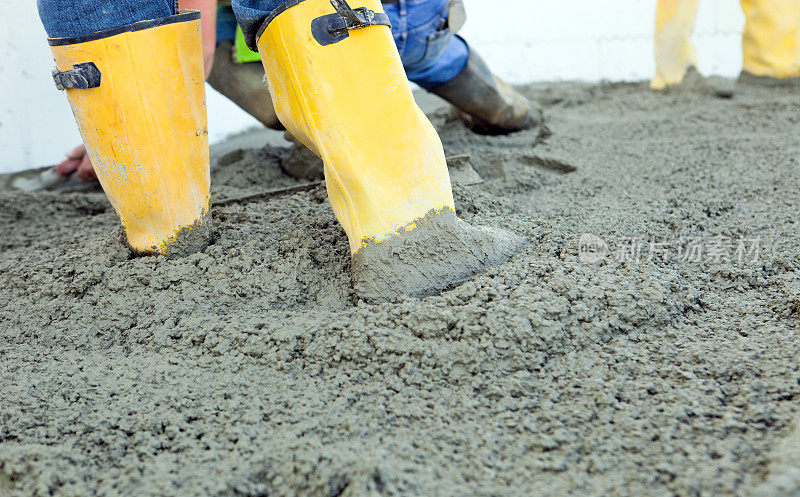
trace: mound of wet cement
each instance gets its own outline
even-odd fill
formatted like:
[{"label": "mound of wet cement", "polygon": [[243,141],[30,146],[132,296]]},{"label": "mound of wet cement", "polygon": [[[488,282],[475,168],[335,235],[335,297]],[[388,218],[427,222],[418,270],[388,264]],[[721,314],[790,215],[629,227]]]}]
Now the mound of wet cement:
[{"label": "mound of wet cement", "polygon": [[[322,186],[295,190],[283,195],[258,196],[261,191],[298,185],[280,171],[289,149],[246,151],[224,157],[214,173],[214,201],[235,199],[213,209],[214,242],[201,253],[180,259],[128,257],[112,210],[100,193],[34,194],[0,192],[0,385],[0,496],[127,496],[598,495],[798,495],[798,479],[791,462],[800,398],[798,183],[800,179],[800,101],[792,89],[744,87],[729,101],[703,93],[652,94],[644,85],[549,84],[527,87],[526,94],[544,104],[552,135],[543,144],[535,131],[494,138],[470,134],[444,109],[433,116],[449,155],[469,154],[483,184],[455,187],[456,206],[465,221],[515,231],[530,242],[512,260],[437,296],[372,306],[354,297],[346,237],[334,219]],[[578,241],[590,233],[591,253]]]}]

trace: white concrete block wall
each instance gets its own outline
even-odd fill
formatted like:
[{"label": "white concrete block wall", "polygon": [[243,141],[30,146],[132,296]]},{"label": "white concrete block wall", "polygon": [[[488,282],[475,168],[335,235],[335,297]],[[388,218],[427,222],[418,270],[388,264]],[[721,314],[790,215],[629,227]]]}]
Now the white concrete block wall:
[{"label": "white concrete block wall", "polygon": [[[556,80],[612,81],[649,79],[653,73],[652,46],[655,0],[571,0],[560,2],[549,0],[466,0],[469,19],[461,34],[483,55],[498,74],[513,83]],[[3,15],[0,21],[0,173],[55,163],[62,159],[64,152],[80,142],[68,104],[62,93],[55,90],[50,75],[53,63],[33,1],[0,0]],[[741,64],[741,32],[743,17],[737,0],[702,0],[694,37],[702,72],[733,77],[738,74]],[[210,138],[213,143],[230,134],[258,124],[255,120],[207,86]]]},{"label": "white concrete block wall", "polygon": [[[540,0],[524,0],[496,2],[467,0],[469,20],[461,34],[488,59],[495,71],[513,83],[548,80],[645,80],[652,76],[654,69],[652,39],[654,22],[655,0],[571,0],[563,2]],[[706,73],[734,77],[741,69],[741,31],[744,20],[737,0],[701,0],[694,35],[701,70]]]}]

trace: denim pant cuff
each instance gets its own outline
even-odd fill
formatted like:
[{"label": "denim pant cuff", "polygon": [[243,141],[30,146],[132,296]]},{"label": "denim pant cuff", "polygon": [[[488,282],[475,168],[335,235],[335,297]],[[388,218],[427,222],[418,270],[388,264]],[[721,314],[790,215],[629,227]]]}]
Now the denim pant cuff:
[{"label": "denim pant cuff", "polygon": [[39,15],[49,38],[71,38],[87,36],[97,32],[121,27],[141,21],[165,18],[174,14],[172,0],[38,0],[38,7]]},{"label": "denim pant cuff", "polygon": [[256,43],[260,28],[266,19],[277,9],[283,8],[285,4],[294,3],[299,3],[295,0],[233,0],[232,5],[238,23],[242,30],[246,42],[251,50],[257,51]]}]

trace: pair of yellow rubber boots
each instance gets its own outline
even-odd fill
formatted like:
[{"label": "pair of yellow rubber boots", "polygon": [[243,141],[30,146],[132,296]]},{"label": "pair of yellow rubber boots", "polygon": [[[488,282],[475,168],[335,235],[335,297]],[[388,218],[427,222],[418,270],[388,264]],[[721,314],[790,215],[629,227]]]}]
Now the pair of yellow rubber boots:
[{"label": "pair of yellow rubber boots", "polygon": [[[454,207],[443,150],[435,130],[416,105],[387,25],[372,25],[346,31],[348,38],[322,46],[312,34],[312,20],[337,13],[327,0],[306,0],[280,14],[268,24],[257,41],[277,114],[290,132],[324,159],[329,197],[336,215],[346,231],[353,254],[368,240],[378,241],[398,229],[410,225],[430,211]],[[184,251],[184,237],[208,224],[210,177],[199,12],[184,12],[166,19],[142,22],[97,35],[88,40],[49,39],[60,72],[55,79],[68,81],[88,70],[82,64],[93,63],[99,73],[97,87],[86,88],[64,85],[98,178],[120,217],[132,250],[145,254],[172,254],[177,246]],[[378,0],[364,2],[371,12],[382,12]]]},{"label": "pair of yellow rubber boots", "polygon": [[[743,56],[742,74],[778,79],[800,77],[800,0],[740,0],[746,19],[742,40]],[[700,0],[658,0],[656,12],[655,49],[656,73],[650,85],[654,89],[661,89],[681,83],[689,68],[698,65],[691,37]]]},{"label": "pair of yellow rubber boots", "polygon": [[[324,160],[327,192],[335,214],[347,234],[354,261],[369,266],[365,248],[389,238],[402,238],[420,225],[430,225],[429,216],[443,213],[450,246],[472,254],[462,266],[460,280],[508,256],[511,238],[454,227],[454,203],[443,149],[437,133],[415,102],[379,0],[364,0],[359,8],[342,12],[326,0],[305,0],[286,9],[263,26],[257,42],[276,114],[287,129]],[[199,13],[191,10],[163,19],[146,21],[81,39],[49,39],[58,66],[53,75],[58,87],[65,89],[98,178],[120,218],[130,247],[139,254],[181,255],[202,249],[208,242],[210,217],[210,178]],[[412,287],[414,279],[451,278],[446,258],[437,248],[438,270],[422,262],[403,266]],[[481,253],[470,246],[474,238],[486,249]],[[429,281],[420,290],[430,292],[437,285]],[[371,279],[392,279],[386,271]],[[500,243],[482,243],[495,237],[503,238]]]}]

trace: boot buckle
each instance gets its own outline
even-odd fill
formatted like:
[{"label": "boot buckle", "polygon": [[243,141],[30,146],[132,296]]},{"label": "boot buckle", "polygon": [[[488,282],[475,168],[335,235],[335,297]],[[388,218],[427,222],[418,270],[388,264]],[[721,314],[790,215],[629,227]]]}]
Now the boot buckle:
[{"label": "boot buckle", "polygon": [[80,89],[86,89],[100,87],[101,75],[100,71],[93,62],[75,64],[71,70],[63,71],[53,70],[53,79],[58,90],[63,90],[67,88]]},{"label": "boot buckle", "polygon": [[330,0],[337,13],[322,16],[313,20],[311,27],[314,38],[320,45],[325,46],[336,43],[349,37],[349,31],[376,25],[392,26],[386,13],[377,13],[364,7],[352,9],[346,0]]}]

